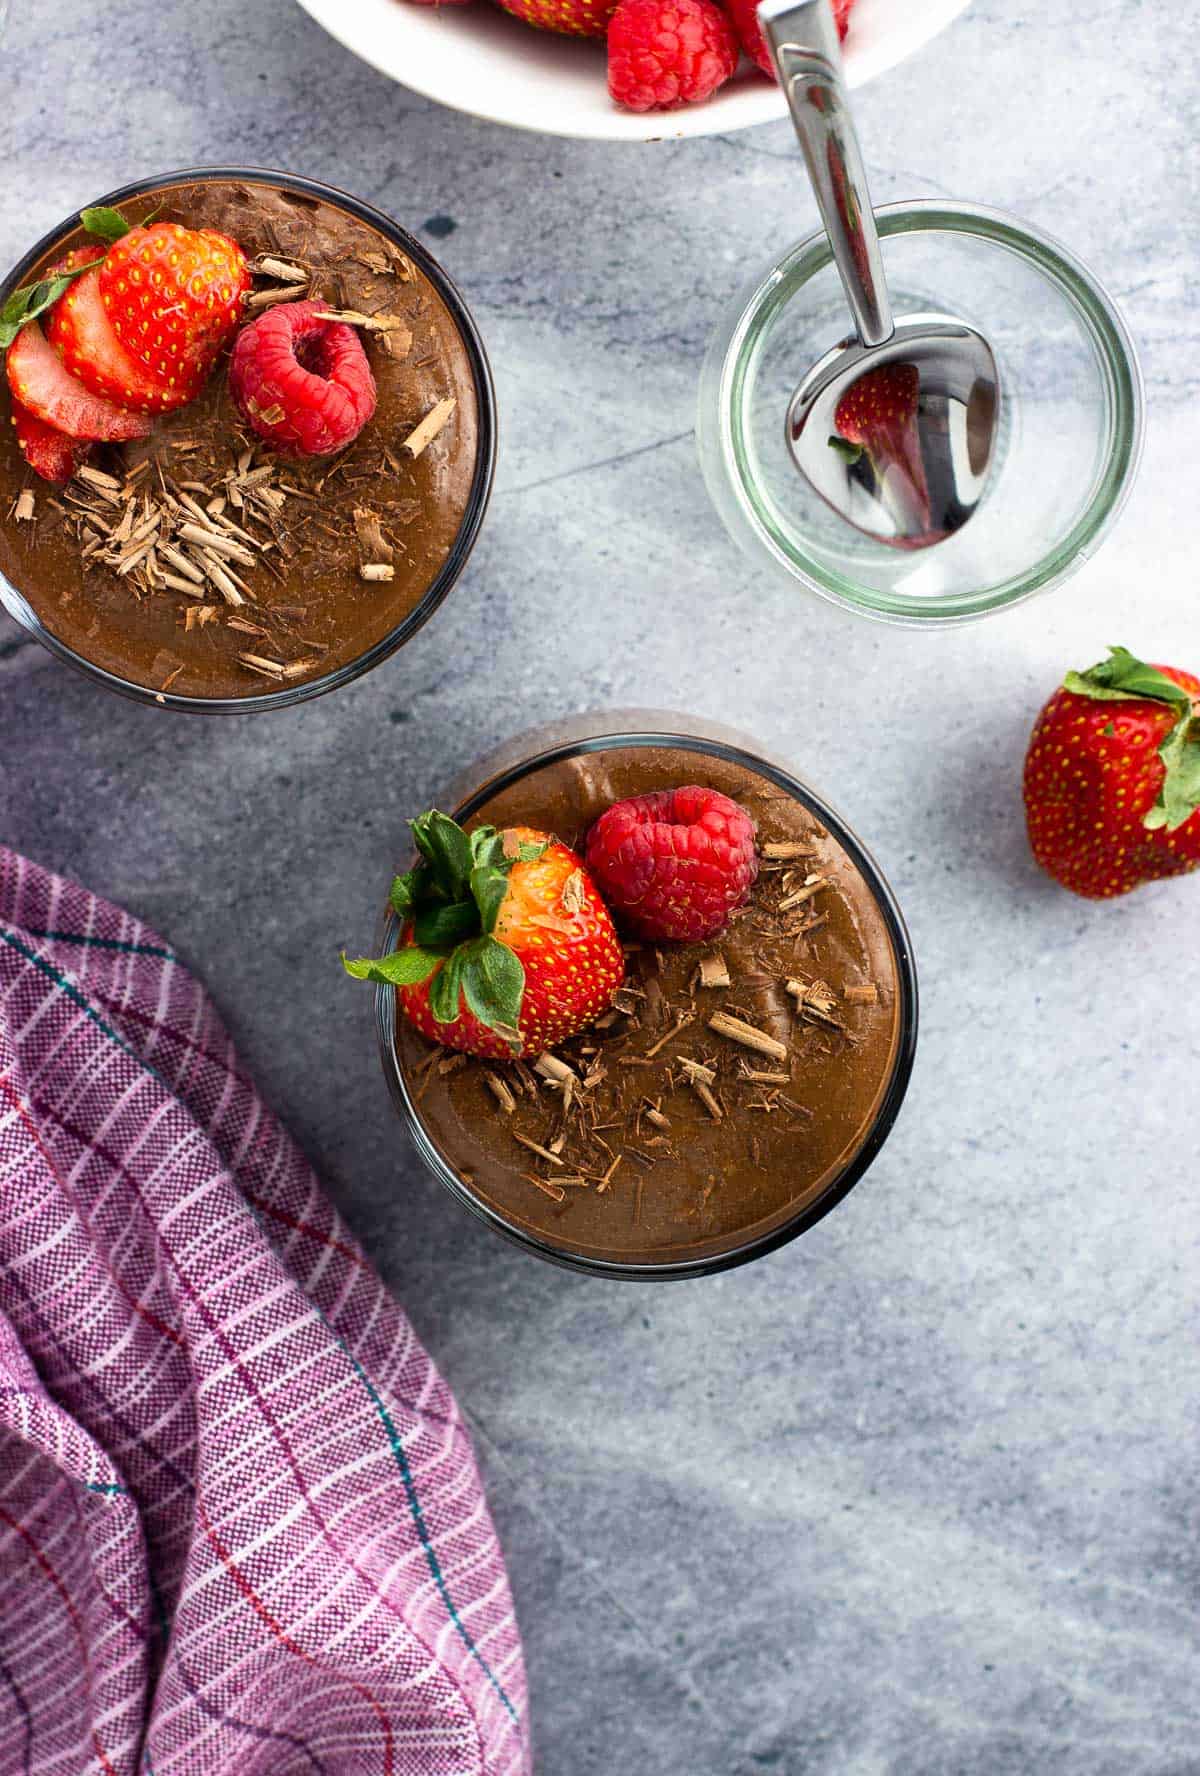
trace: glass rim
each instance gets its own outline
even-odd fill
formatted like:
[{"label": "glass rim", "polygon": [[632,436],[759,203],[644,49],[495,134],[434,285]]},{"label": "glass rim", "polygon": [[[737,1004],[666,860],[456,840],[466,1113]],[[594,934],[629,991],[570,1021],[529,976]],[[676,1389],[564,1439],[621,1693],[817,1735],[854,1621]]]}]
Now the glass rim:
[{"label": "glass rim", "polygon": [[[836,839],[859,870],[880,910],[896,962],[899,1030],[889,1078],[869,1130],[845,1166],[813,1201],[758,1237],[734,1239],[726,1250],[704,1256],[642,1263],[596,1257],[555,1244],[516,1224],[470,1189],[451,1168],[428,1133],[406,1081],[397,1046],[396,993],[392,984],[377,984],[373,1003],[380,1059],[393,1101],[425,1165],[461,1204],[506,1240],[560,1267],[596,1276],[635,1281],[687,1279],[731,1270],[789,1244],[824,1218],[857,1184],[877,1157],[899,1114],[911,1079],[919,1029],[919,986],[911,938],[894,892],[872,855],[835,810],[787,768],[735,744],[669,730],[610,732],[551,745],[491,774],[454,809],[454,818],[467,821],[486,801],[534,771],[579,756],[617,748],[675,747],[714,755],[759,774],[801,802]],[[389,954],[396,947],[402,923],[390,906],[386,906],[379,925],[377,955]]]},{"label": "glass rim", "polygon": [[[477,541],[492,494],[497,456],[496,393],[490,362],[477,325],[457,285],[418,239],[382,210],[328,183],[276,169],[247,166],[200,166],[136,180],[91,201],[96,205],[114,206],[154,191],[195,183],[225,180],[281,186],[345,210],[389,239],[417,264],[447,307],[463,341],[471,367],[478,410],[478,446],[468,501],[450,552],[417,604],[395,627],[362,654],[338,668],[306,682],[238,697],[193,697],[140,685],[91,661],[53,634],[17,587],[0,573],[0,603],[21,626],[61,661],[108,690],[145,705],[180,712],[212,714],[248,714],[289,707],[339,689],[377,667],[408,642],[436,612],[458,580]],[[0,306],[44,254],[80,223],[77,209],[32,246],[0,281]]]},{"label": "glass rim", "polygon": [[945,595],[924,605],[892,592],[865,588],[851,576],[826,568],[758,510],[744,468],[747,458],[741,388],[754,336],[774,321],[780,308],[834,260],[825,231],[818,229],[771,262],[739,295],[716,328],[702,371],[697,429],[704,474],[719,514],[738,540],[768,554],[789,579],[839,607],[874,620],[916,627],[953,625],[1011,607],[1065,580],[1095,552],[1118,518],[1131,492],[1143,449],[1145,425],[1144,382],[1136,348],[1124,318],[1103,284],[1075,253],[1055,237],[1003,211],[966,202],[933,198],[894,202],[875,210],[881,238],[942,233],[978,240],[1021,257],[1064,295],[1096,350],[1108,405],[1104,465],[1069,533],[1025,571],[989,588]]}]

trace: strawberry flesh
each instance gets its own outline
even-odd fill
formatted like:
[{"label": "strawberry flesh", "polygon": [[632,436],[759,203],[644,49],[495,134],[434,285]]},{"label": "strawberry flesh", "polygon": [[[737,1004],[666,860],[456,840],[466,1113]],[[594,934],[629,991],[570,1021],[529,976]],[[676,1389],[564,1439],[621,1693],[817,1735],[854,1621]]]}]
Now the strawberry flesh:
[{"label": "strawberry flesh", "polygon": [[6,355],[7,378],[14,399],[48,425],[73,439],[124,442],[148,435],[152,428],[148,418],[128,411],[111,401],[94,394],[68,370],[36,322],[29,322],[21,328]]},{"label": "strawberry flesh", "polygon": [[[129,410],[150,414],[167,413],[185,404],[199,392],[203,379],[198,374],[187,378],[157,377],[128,352],[111,325],[101,295],[100,272],[97,268],[78,277],[50,312],[46,322],[46,334],[67,368],[91,393]],[[73,269],[82,259],[78,252],[52,271]],[[83,249],[90,259],[104,259],[103,249]]]},{"label": "strawberry flesh", "polygon": [[89,452],[90,446],[67,436],[48,424],[14,399],[12,403],[12,419],[19,449],[29,465],[42,479],[61,486],[69,481]]}]

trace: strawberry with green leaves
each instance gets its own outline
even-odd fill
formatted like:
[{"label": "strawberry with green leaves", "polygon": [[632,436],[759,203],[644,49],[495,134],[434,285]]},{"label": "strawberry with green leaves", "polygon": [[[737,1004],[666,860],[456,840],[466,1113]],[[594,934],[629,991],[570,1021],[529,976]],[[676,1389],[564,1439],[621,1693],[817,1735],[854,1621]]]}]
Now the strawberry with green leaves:
[{"label": "strawberry with green leaves", "polygon": [[116,209],[98,206],[81,211],[80,222],[93,241],[72,250],[40,279],[11,293],[0,310],[0,348],[14,405],[14,419],[24,424],[32,445],[21,439],[26,460],[46,480],[61,481],[72,456],[72,444],[128,442],[151,432],[150,416],[181,406],[197,396],[220,351],[236,329],[251,280],[248,265],[238,243],[214,231],[188,229],[150,217],[133,225]]},{"label": "strawberry with green leaves", "polygon": [[1070,672],[1037,718],[1025,764],[1024,795],[1030,843],[1038,863],[1063,886],[1087,898],[1116,898],[1149,881],[1194,871],[1200,864],[1200,679],[1181,669],[1146,664],[1118,646],[1106,660],[1081,673]]},{"label": "strawberry with green leaves", "polygon": [[553,838],[521,826],[500,832],[486,824],[469,833],[436,809],[410,823],[421,862],[393,882],[390,903],[404,925],[401,946],[383,958],[342,961],[352,977],[395,985],[404,1013],[421,1032],[438,1043],[476,1055],[505,1059],[538,1054],[585,1028],[609,1006],[624,977],[624,955],[607,908],[579,856]]}]

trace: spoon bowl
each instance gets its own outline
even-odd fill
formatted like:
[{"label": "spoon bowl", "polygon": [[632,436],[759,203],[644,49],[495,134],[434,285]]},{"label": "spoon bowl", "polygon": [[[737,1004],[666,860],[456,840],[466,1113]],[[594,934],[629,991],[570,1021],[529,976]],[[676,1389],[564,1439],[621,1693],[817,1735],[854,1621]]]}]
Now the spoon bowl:
[{"label": "spoon bowl", "polygon": [[[943,541],[969,520],[983,495],[994,454],[1000,383],[992,348],[978,331],[948,315],[927,312],[897,320],[891,339],[881,346],[865,347],[856,338],[841,342],[816,364],[793,395],[786,416],[786,437],[793,461],[825,501],[855,528],[891,546],[913,549]],[[878,383],[881,372],[899,390],[912,389],[915,402],[888,450],[868,448],[843,437],[844,414],[855,393]]]},{"label": "spoon bowl", "polygon": [[994,353],[980,332],[952,315],[930,312],[894,319],[875,220],[842,72],[839,39],[830,0],[762,0],[757,12],[792,117],[857,331],[822,357],[797,388],[788,405],[785,424],[792,461],[825,501],[854,528],[889,546],[916,551],[943,542],[969,520],[981,501],[993,461],[1000,409],[1000,384]]}]

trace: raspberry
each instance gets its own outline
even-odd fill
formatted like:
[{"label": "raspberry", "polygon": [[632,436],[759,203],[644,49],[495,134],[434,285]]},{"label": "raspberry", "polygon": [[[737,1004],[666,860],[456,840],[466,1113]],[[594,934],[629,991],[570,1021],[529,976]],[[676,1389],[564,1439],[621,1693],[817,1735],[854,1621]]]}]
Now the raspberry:
[{"label": "raspberry", "polygon": [[255,432],[281,454],[313,456],[336,452],[351,443],[375,412],[376,390],[372,371],[358,335],[349,324],[319,319],[326,306],[317,300],[273,307],[241,331],[234,347],[229,370],[230,391],[239,410]]},{"label": "raspberry", "polygon": [[641,795],[611,806],[589,830],[585,860],[607,902],[622,915],[624,924],[641,937],[697,942],[718,934],[747,899],[758,873],[754,823],[739,805],[720,792],[696,785]]},{"label": "raspberry", "polygon": [[[726,8],[732,20],[735,32],[745,54],[765,73],[774,78],[775,70],[757,15],[758,0],[725,0]],[[842,40],[847,36],[849,15],[855,0],[833,0],[833,10]]]},{"label": "raspberry", "polygon": [[706,99],[735,72],[739,50],[727,17],[712,0],[619,0],[608,28],[608,83],[612,99],[632,111],[673,108],[685,103]]}]

